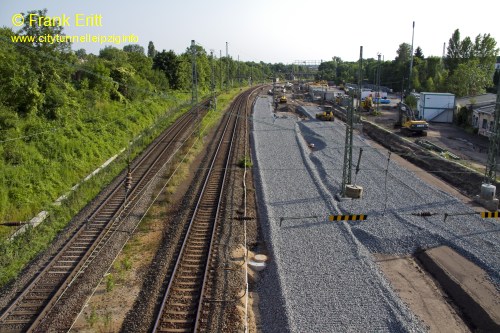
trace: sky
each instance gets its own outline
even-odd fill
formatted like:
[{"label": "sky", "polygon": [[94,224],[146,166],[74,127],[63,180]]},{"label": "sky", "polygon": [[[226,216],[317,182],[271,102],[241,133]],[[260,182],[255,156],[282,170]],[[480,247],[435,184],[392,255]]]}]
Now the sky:
[{"label": "sky", "polygon": [[[0,0],[0,25],[18,30],[12,21],[14,14],[46,8],[48,16],[66,16],[65,35],[120,36],[120,44],[115,36],[115,43],[79,42],[72,45],[73,50],[84,48],[87,52],[97,54],[106,44],[121,48],[128,44],[138,44],[147,49],[148,42],[152,40],[157,50],[173,50],[178,54],[184,52],[193,39],[209,53],[212,49],[216,56],[225,55],[227,42],[230,57],[244,61],[258,61],[289,64],[305,60],[327,61],[336,56],[345,61],[356,61],[360,54],[360,46],[363,46],[363,58],[376,58],[380,53],[385,61],[394,59],[399,45],[405,42],[412,45],[412,25],[415,21],[414,36],[414,48],[420,45],[425,56],[442,56],[443,44],[448,42],[454,31],[459,28],[462,40],[466,35],[474,39],[479,34],[491,34],[500,48],[500,26],[498,22],[498,5],[494,5],[495,1],[487,0],[470,1],[466,7],[460,3],[440,0],[401,1],[393,0],[378,1],[288,0],[254,0],[250,1],[228,0],[143,0],[139,1],[119,0]],[[132,37],[132,42],[123,42],[123,35]],[[80,26],[76,26],[78,13]],[[87,27],[85,21],[87,16],[89,20]]]}]

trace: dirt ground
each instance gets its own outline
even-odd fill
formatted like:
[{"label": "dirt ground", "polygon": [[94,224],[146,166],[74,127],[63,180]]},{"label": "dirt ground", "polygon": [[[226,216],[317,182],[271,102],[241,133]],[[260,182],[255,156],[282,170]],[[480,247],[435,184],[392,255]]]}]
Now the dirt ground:
[{"label": "dirt ground", "polygon": [[428,275],[412,257],[408,257],[381,255],[376,255],[376,261],[379,266],[391,283],[394,289],[409,307],[424,323],[430,333],[443,333],[454,332],[459,333],[472,332],[470,330],[447,300],[447,297],[436,282]]},{"label": "dirt ground", "polygon": [[[425,139],[447,150],[461,158],[460,163],[470,167],[480,172],[484,172],[487,161],[488,149],[489,142],[488,138],[475,134],[468,133],[463,129],[452,124],[438,123],[430,123],[427,137],[421,137],[413,139]],[[371,115],[367,113],[361,114],[367,120],[375,123],[395,133],[399,133],[399,129],[394,129],[394,124],[398,119],[398,111],[394,103],[390,105],[381,107],[379,115]]]}]

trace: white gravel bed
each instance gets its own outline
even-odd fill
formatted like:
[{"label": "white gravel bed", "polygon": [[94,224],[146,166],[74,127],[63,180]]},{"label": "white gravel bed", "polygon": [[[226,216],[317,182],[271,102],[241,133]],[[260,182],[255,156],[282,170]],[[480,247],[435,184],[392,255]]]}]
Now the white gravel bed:
[{"label": "white gravel bed", "polygon": [[[280,290],[274,290],[275,297],[268,289],[262,293],[261,303],[265,304],[277,300],[284,303],[287,320],[280,331],[304,332],[424,332],[422,325],[395,294],[374,263],[368,248],[360,242],[351,230],[350,225],[344,222],[327,222],[328,215],[344,211],[346,203],[336,203],[334,196],[339,188],[343,150],[329,148],[332,138],[324,139],[314,133],[325,131],[343,142],[342,128],[336,130],[337,124],[312,121],[318,128],[300,124],[293,117],[273,119],[270,97],[260,97],[255,104],[253,119],[253,131],[254,157],[258,195],[261,199],[260,214],[263,231],[268,241],[275,268],[266,274],[277,274]],[[276,325],[271,328],[262,325],[263,332],[276,332]],[[306,146],[313,138],[315,145],[314,153]],[[273,313],[262,313],[264,317],[273,317]],[[259,287],[266,289],[265,284]]]},{"label": "white gravel bed", "polygon": [[[371,252],[388,253],[411,253],[419,249],[442,245],[447,245],[469,258],[486,270],[498,288],[500,284],[500,225],[497,220],[481,218],[478,214],[468,215],[449,215],[445,220],[445,214],[473,213],[472,209],[448,194],[427,184],[410,172],[394,163],[390,162],[386,181],[387,156],[371,147],[357,135],[353,142],[353,170],[358,162],[359,146],[363,148],[360,170],[356,179],[358,185],[364,186],[363,199],[340,203],[340,208],[344,213],[367,214],[371,217],[364,222],[349,222],[353,232]],[[317,149],[308,156],[331,193],[340,192],[345,131],[344,123],[338,121],[333,125],[315,121],[308,121],[300,124],[301,132],[303,136],[322,142],[323,149]],[[422,217],[411,214],[420,212],[429,212],[437,215]],[[315,109],[305,108],[313,117]]]}]

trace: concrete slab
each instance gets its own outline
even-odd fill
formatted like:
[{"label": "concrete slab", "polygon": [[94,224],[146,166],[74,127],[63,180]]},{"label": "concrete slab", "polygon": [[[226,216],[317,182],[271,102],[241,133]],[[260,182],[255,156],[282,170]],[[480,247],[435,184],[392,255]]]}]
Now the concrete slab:
[{"label": "concrete slab", "polygon": [[453,298],[455,302],[474,326],[482,332],[500,332],[500,295],[493,284],[489,281],[487,274],[480,268],[476,265],[446,246],[441,246],[418,253],[417,257],[428,271],[435,277],[449,296]]}]

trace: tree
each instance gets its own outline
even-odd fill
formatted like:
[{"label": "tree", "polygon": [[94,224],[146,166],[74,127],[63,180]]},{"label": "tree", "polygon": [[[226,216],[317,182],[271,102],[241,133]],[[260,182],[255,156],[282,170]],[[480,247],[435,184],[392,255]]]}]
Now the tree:
[{"label": "tree", "polygon": [[434,81],[432,77],[429,77],[426,82],[425,85],[425,90],[429,92],[433,92],[436,91],[436,87],[434,83]]},{"label": "tree", "polygon": [[485,66],[494,66],[499,49],[496,46],[497,44],[494,38],[492,38],[490,34],[483,34],[481,37],[480,33],[475,39],[475,42],[473,48],[475,58],[479,59],[480,63]]},{"label": "tree", "polygon": [[151,41],[149,41],[148,45],[148,49],[147,56],[150,58],[154,58],[158,52],[156,50],[153,42]]},{"label": "tree", "polygon": [[138,53],[142,55],[146,54],[143,52],[145,52],[143,47],[137,44],[130,44],[123,47],[123,51],[133,53]]},{"label": "tree", "polygon": [[87,56],[86,50],[82,48],[77,50],[76,49],[75,54],[79,60],[84,60]]},{"label": "tree", "polygon": [[394,72],[395,76],[394,81],[399,81],[400,86],[396,89],[399,89],[403,88],[404,91],[408,86],[409,67],[411,52],[411,46],[406,43],[401,43],[397,51],[397,55],[394,62]]},{"label": "tree", "polygon": [[[31,45],[35,48],[47,52],[57,51],[62,52],[71,52],[71,43],[66,41],[63,39],[65,35],[63,32],[63,27],[58,25],[52,26],[39,25],[38,19],[33,22],[30,19],[30,15],[36,18],[41,17],[47,17],[47,9],[42,10],[38,10],[30,11],[26,14],[22,13],[24,17],[24,25],[17,33],[21,35],[32,36],[45,36],[46,39],[49,36],[55,37],[59,36],[59,41],[54,43],[44,42],[36,37]],[[23,45],[27,45],[27,43],[22,43]]]},{"label": "tree", "polygon": [[410,45],[406,43],[401,43],[403,44],[400,44],[397,51],[396,50],[397,54],[395,60],[398,65],[403,64],[405,65],[410,59],[411,55],[411,47]]},{"label": "tree", "polygon": [[424,60],[424,55],[422,50],[420,46],[418,46],[415,51],[414,55],[416,58],[420,58],[420,59]]},{"label": "tree", "polygon": [[40,82],[39,77],[30,64],[29,54],[24,54],[18,51],[15,44],[10,42],[6,43],[2,41],[15,33],[10,28],[0,28],[0,60],[0,88],[0,105],[7,107],[21,115],[33,114],[37,112],[43,103],[43,95],[40,91]]},{"label": "tree", "polygon": [[458,65],[457,69],[455,71],[450,77],[448,81],[448,87],[450,91],[458,96],[474,96],[485,93],[485,88],[492,84],[491,76],[480,64],[479,60],[475,59]]},{"label": "tree", "polygon": [[323,80],[332,81],[336,80],[337,69],[337,65],[336,62],[332,61],[327,61],[321,63],[318,68],[318,72],[317,77],[318,80]]},{"label": "tree", "polygon": [[468,36],[464,38],[464,39],[460,44],[460,50],[459,59],[460,59],[459,63],[463,62],[466,59],[471,59],[475,57],[475,51],[473,47],[473,44],[470,38]]},{"label": "tree", "polygon": [[179,78],[178,74],[179,64],[179,60],[177,56],[173,50],[167,52],[164,50],[161,52],[157,53],[153,59],[153,69],[156,69],[162,71],[168,80],[169,86],[173,89],[179,89]]},{"label": "tree", "polygon": [[110,46],[106,46],[105,48],[100,50],[99,55],[100,58],[107,60],[117,65],[121,65],[126,63],[128,58],[127,54],[123,51],[117,48]]},{"label": "tree", "polygon": [[448,69],[452,72],[457,68],[460,61],[461,55],[461,49],[462,51],[461,45],[460,34],[459,29],[456,29],[449,40],[449,42],[447,47],[446,64]]}]

